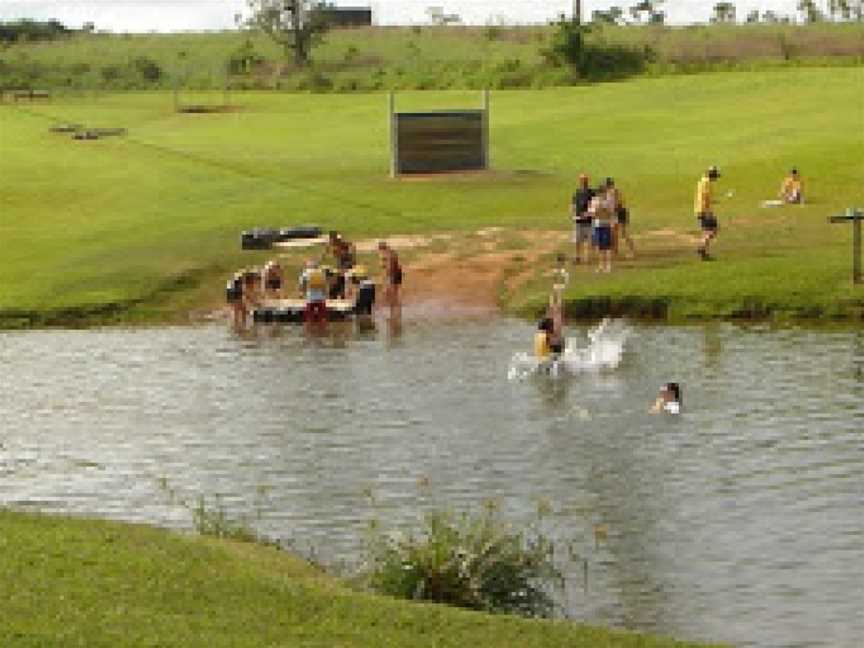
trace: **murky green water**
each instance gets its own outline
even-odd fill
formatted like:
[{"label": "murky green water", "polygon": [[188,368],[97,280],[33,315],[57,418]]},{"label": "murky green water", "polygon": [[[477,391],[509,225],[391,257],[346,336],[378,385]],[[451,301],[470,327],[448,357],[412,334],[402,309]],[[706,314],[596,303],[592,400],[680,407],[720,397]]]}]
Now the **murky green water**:
[{"label": "murky green water", "polygon": [[[374,516],[394,524],[411,524],[423,508],[475,506],[485,498],[498,498],[510,518],[531,520],[539,500],[552,502],[554,533],[570,541],[589,568],[586,591],[582,562],[572,563],[566,601],[571,616],[587,621],[745,646],[861,646],[864,620],[864,332],[775,331],[724,326],[705,328],[636,327],[618,369],[555,379],[507,380],[512,352],[529,347],[532,330],[529,324],[505,319],[423,322],[408,319],[399,337],[378,332],[309,339],[296,329],[268,330],[240,338],[221,326],[130,331],[47,331],[0,334],[3,397],[0,406],[0,505],[86,514],[188,528],[189,511],[169,501],[161,480],[181,494],[219,494],[232,514],[260,512],[259,530],[313,549],[326,561],[356,561],[366,523]],[[679,418],[645,413],[662,381],[683,383],[685,409]],[[607,526],[608,539],[594,544],[593,525]]]}]

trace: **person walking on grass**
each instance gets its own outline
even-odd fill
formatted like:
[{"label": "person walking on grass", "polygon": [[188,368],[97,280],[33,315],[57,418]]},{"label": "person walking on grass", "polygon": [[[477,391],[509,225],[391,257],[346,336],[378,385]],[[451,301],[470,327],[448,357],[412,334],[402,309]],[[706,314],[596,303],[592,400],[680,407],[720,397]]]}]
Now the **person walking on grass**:
[{"label": "person walking on grass", "polygon": [[629,236],[627,227],[629,214],[624,202],[624,198],[622,194],[615,184],[614,180],[611,177],[606,179],[605,185],[607,202],[613,215],[613,250],[617,254],[620,241],[625,241],[628,247],[628,258],[635,258],[635,246],[632,240]]},{"label": "person walking on grass", "polygon": [[715,166],[711,166],[698,182],[697,187],[694,207],[695,215],[699,221],[702,234],[697,251],[698,255],[704,260],[710,260],[709,246],[716,237],[718,229],[718,223],[713,211],[713,203],[712,184],[721,177],[719,171]]},{"label": "person walking on grass", "polygon": [[595,196],[595,191],[589,186],[590,178],[585,173],[579,175],[579,186],[576,192],[571,197],[571,217],[574,224],[574,228],[571,241],[575,244],[576,250],[574,262],[578,264],[584,259],[590,264],[590,253],[592,242],[592,217],[588,211],[591,199]]}]

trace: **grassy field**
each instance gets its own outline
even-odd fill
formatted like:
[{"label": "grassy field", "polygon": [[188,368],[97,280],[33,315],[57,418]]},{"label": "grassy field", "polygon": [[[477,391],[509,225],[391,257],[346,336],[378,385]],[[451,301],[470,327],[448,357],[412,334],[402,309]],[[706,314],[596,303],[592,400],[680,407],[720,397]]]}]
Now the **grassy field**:
[{"label": "grassy field", "polygon": [[[492,159],[495,172],[471,179],[389,180],[386,99],[382,94],[332,95],[234,94],[237,112],[213,115],[175,114],[170,93],[129,93],[0,108],[0,238],[0,323],[7,327],[76,322],[163,321],[220,300],[226,276],[236,267],[261,257],[239,251],[238,231],[254,226],[314,223],[343,230],[351,237],[471,230],[491,226],[522,230],[569,229],[568,204],[576,175],[584,169],[597,178],[613,175],[629,200],[640,257],[607,277],[579,273],[568,294],[572,310],[620,307],[637,312],[645,303],[661,299],[668,315],[678,317],[726,317],[739,313],[860,318],[864,292],[850,285],[851,227],[826,224],[826,216],[864,200],[864,67],[685,75],[582,87],[492,94]],[[686,236],[694,234],[693,191],[701,171],[712,162],[724,170],[718,193],[734,188],[736,196],[720,204],[721,230],[715,263],[699,263]],[[760,210],[759,200],[774,197],[784,172],[794,164],[803,170],[809,201],[807,206]],[[129,128],[129,136],[83,143],[47,131],[51,124],[68,121]],[[475,92],[400,93],[399,109],[479,105]],[[507,296],[508,307],[533,312],[545,287]],[[203,93],[188,100],[221,102],[221,93]]]},{"label": "grassy field", "polygon": [[71,519],[0,511],[0,607],[3,611],[0,638],[2,646],[277,646],[460,646],[614,647],[653,648],[698,646],[693,644],[560,622],[530,620],[470,612],[439,605],[418,604],[355,592],[289,554],[259,545],[179,535],[148,527],[84,519]]},{"label": "grassy field", "polygon": [[[227,61],[247,42],[261,61],[250,74],[233,74],[230,84],[249,89],[270,89],[328,91],[376,91],[386,89],[458,89],[544,87],[574,83],[571,72],[548,65],[541,53],[551,43],[552,27],[407,27],[333,30],[315,50],[312,70],[298,70],[284,64],[280,49],[263,34],[239,32],[172,34],[107,34],[79,35],[62,41],[13,44],[0,52],[0,87],[50,87],[56,90],[171,88],[177,83],[196,89],[223,88]],[[852,65],[864,61],[864,24],[822,24],[804,26],[784,25],[717,25],[686,27],[638,26],[597,28],[588,35],[588,43],[613,43],[651,51],[645,71],[649,74],[727,69],[811,65]],[[143,57],[151,59],[162,75],[148,82],[134,70],[133,60]]]}]

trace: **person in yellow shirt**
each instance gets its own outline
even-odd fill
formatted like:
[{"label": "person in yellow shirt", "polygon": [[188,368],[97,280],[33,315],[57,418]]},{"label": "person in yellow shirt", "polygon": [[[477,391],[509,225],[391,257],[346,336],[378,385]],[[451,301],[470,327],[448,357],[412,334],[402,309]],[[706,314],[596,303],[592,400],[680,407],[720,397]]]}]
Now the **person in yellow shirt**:
[{"label": "person in yellow shirt", "polygon": [[783,181],[779,194],[782,201],[788,204],[800,204],[804,202],[803,193],[803,182],[797,168],[793,168]]},{"label": "person in yellow shirt", "polygon": [[719,170],[715,166],[711,166],[698,182],[694,207],[694,212],[700,223],[702,235],[697,252],[704,261],[709,259],[709,248],[711,241],[717,236],[718,223],[713,211],[713,202],[712,185],[720,176]]},{"label": "person in yellow shirt", "polygon": [[534,342],[534,355],[539,360],[545,360],[551,355],[552,351],[550,343],[550,335],[553,325],[552,320],[545,316],[538,324],[538,328],[535,333]]}]

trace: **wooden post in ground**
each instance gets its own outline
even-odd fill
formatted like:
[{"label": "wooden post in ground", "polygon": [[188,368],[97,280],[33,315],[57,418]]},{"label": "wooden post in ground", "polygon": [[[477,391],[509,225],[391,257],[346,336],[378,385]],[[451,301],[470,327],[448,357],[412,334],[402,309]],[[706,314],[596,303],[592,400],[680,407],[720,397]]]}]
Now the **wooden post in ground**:
[{"label": "wooden post in ground", "polygon": [[488,88],[483,91],[483,124],[482,128],[484,164],[483,167],[487,170],[491,168],[490,149],[490,92]]},{"label": "wooden post in ground", "polygon": [[844,214],[829,217],[829,222],[834,223],[839,223],[852,222],[853,228],[853,284],[862,284],[861,267],[861,223],[864,218],[864,211],[849,207]]},{"label": "wooden post in ground", "polygon": [[398,131],[396,123],[395,106],[395,93],[390,90],[388,101],[389,128],[390,132],[390,145],[391,151],[390,174],[391,178],[396,178],[398,171]]}]

